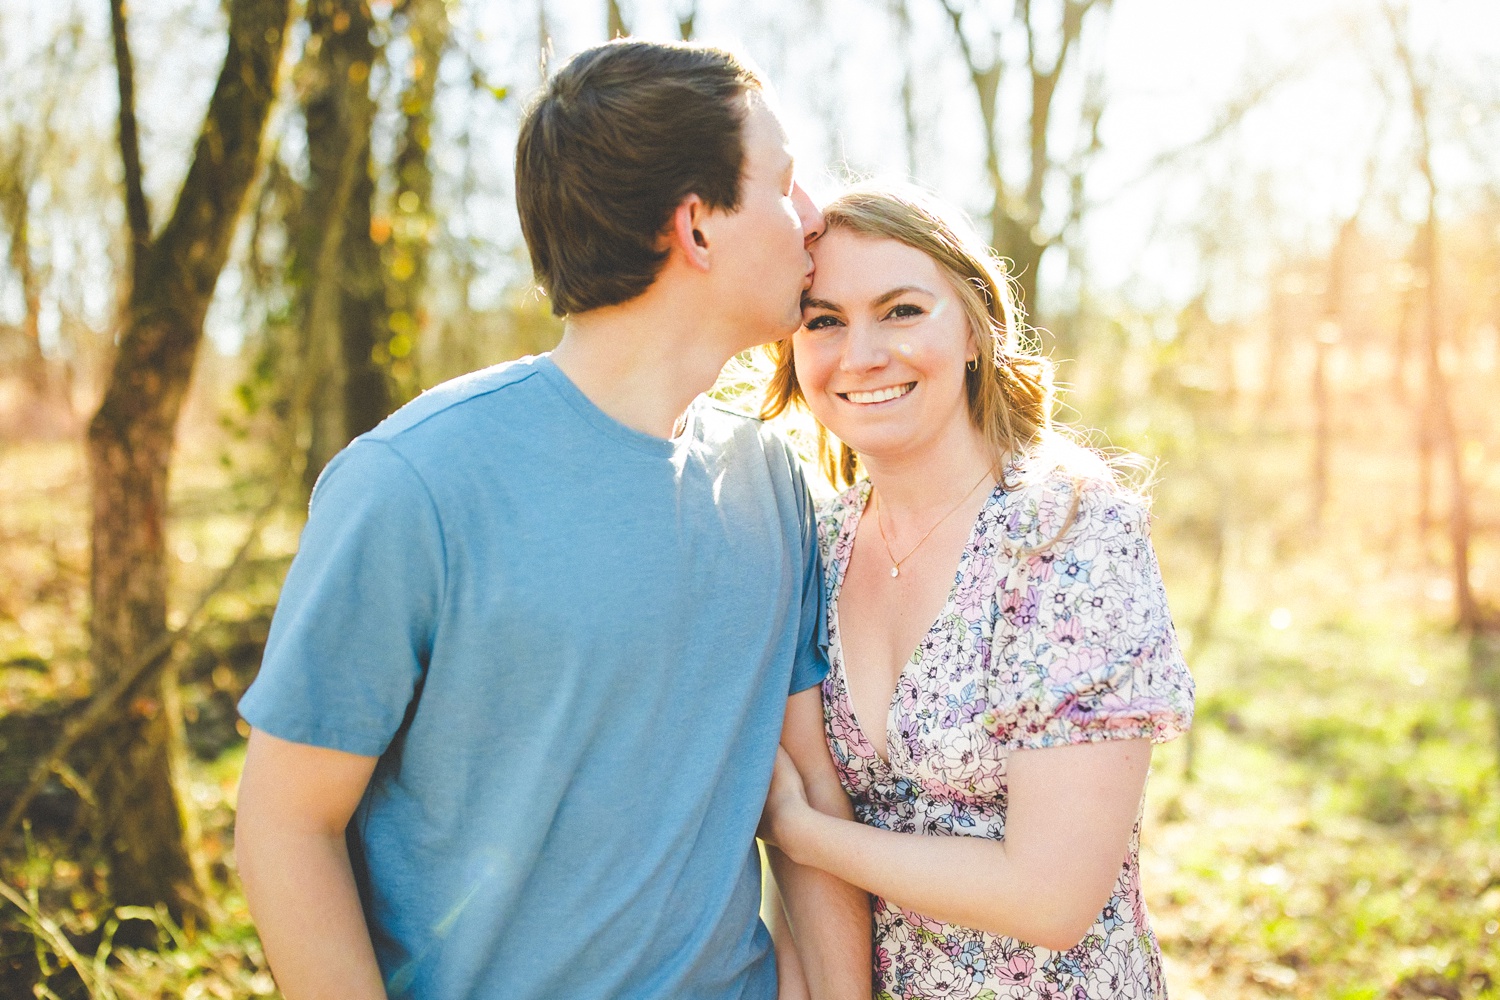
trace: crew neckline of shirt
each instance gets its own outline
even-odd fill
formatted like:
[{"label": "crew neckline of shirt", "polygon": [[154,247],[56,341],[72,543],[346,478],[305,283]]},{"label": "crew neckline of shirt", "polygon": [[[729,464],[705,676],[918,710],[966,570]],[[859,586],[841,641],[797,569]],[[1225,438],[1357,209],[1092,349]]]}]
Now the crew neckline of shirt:
[{"label": "crew neckline of shirt", "polygon": [[699,408],[701,397],[695,397],[686,410],[682,432],[671,438],[662,438],[627,426],[603,411],[558,367],[547,353],[534,356],[535,368],[569,405],[595,429],[621,444],[657,457],[671,458],[680,450],[691,446],[697,429]]}]

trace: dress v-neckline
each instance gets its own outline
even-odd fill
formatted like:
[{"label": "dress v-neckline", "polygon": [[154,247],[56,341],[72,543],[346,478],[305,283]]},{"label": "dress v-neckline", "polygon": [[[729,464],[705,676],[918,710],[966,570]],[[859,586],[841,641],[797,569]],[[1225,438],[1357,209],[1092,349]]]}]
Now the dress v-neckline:
[{"label": "dress v-neckline", "polygon": [[975,516],[960,554],[948,594],[934,620],[922,634],[898,673],[883,719],[886,750],[883,755],[870,739],[855,706],[845,662],[839,611],[845,575],[852,558],[855,538],[872,493],[872,485],[867,479],[858,487],[859,501],[842,523],[834,547],[835,553],[847,545],[846,557],[836,567],[830,599],[831,613],[830,658],[832,667],[840,672],[844,698],[854,733],[869,750],[873,758],[888,769],[894,770],[891,758],[891,736],[903,682],[915,663],[920,662],[921,649],[936,628],[948,618],[972,556],[980,522],[993,503],[1005,493],[1003,473]]}]

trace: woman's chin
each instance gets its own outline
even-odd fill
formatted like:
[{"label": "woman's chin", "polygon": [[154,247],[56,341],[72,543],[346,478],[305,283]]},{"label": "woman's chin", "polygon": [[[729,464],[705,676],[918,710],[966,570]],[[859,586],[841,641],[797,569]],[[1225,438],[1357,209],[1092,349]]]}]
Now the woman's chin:
[{"label": "woman's chin", "polygon": [[877,464],[902,458],[915,453],[920,448],[913,439],[903,436],[888,435],[852,434],[852,439],[834,433],[858,455],[865,464],[873,462]]}]

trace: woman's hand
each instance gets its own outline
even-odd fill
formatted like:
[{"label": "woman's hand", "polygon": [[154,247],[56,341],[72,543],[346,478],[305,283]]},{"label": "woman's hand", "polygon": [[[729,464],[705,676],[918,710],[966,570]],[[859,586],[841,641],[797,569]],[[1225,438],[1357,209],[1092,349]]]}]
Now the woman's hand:
[{"label": "woman's hand", "polygon": [[778,745],[776,759],[767,799],[757,834],[765,842],[779,848],[795,861],[799,853],[797,846],[799,824],[813,812],[802,777],[791,757],[784,747]]}]

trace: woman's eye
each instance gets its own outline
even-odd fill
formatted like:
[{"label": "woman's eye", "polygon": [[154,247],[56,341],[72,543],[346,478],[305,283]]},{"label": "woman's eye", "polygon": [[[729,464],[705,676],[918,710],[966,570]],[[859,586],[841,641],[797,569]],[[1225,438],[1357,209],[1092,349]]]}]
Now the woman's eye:
[{"label": "woman's eye", "polygon": [[888,315],[891,318],[909,318],[919,316],[924,314],[924,310],[920,307],[916,305],[908,303],[901,303],[892,308]]},{"label": "woman's eye", "polygon": [[831,326],[837,325],[837,320],[834,316],[827,314],[822,314],[811,318],[804,323],[805,328],[809,330],[816,330]]}]

